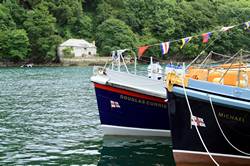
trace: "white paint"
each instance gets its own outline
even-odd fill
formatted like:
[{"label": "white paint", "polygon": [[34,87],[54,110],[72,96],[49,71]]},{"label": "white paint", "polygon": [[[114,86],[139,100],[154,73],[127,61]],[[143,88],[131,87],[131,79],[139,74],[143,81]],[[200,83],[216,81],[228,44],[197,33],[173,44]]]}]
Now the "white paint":
[{"label": "white paint", "polygon": [[106,125],[101,125],[101,127],[104,133],[104,135],[122,135],[139,136],[149,136],[166,137],[171,137],[171,135],[170,130],[146,129],[142,128],[124,127],[120,126]]},{"label": "white paint", "polygon": [[63,56],[63,50],[66,48],[71,48],[73,49],[72,52],[76,58],[88,57],[92,57],[96,55],[97,49],[94,42],[92,43],[87,42],[86,40],[80,39],[70,39],[59,45],[58,50],[58,54],[60,57]]},{"label": "white paint", "polygon": [[93,76],[90,78],[92,82],[101,84],[106,85],[106,84],[109,79],[107,76],[101,76],[97,75],[99,76]]}]

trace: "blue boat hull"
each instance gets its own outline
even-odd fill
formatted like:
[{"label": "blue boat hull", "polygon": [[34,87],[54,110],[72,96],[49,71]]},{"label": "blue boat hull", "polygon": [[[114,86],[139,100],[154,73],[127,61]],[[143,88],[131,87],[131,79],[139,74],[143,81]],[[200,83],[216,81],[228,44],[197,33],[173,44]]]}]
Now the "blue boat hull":
[{"label": "blue boat hull", "polygon": [[106,127],[108,128],[107,133],[103,132],[108,135],[134,135],[157,136],[170,136],[169,128],[169,120],[168,116],[167,103],[164,101],[165,99],[152,96],[136,92],[123,89],[95,83],[95,89],[98,106],[101,123],[104,128]]}]

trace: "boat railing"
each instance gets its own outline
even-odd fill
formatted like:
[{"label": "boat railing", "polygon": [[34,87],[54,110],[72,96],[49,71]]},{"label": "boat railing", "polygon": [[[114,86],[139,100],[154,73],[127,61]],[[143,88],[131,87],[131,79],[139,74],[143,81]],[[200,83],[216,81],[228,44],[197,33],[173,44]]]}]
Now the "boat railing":
[{"label": "boat railing", "polygon": [[[142,72],[141,70],[137,71],[137,57],[134,52],[128,49],[125,49],[121,50],[111,51],[112,58],[108,65],[106,63],[104,68],[107,68],[111,70],[121,72],[125,72],[129,74],[140,75],[146,76],[149,78],[157,80],[164,80],[165,72],[164,74],[163,69],[161,66],[158,62],[154,63],[153,60],[152,56],[150,62],[150,63],[147,69],[147,72],[146,70]],[[130,56],[126,56],[126,53],[130,53],[131,54]],[[127,63],[129,63],[130,64],[128,68]],[[130,72],[131,70],[132,68],[132,72]],[[131,58],[126,58],[129,57]],[[133,64],[133,68],[132,66]]]},{"label": "boat railing", "polygon": [[[233,86],[237,86],[243,88],[250,88],[250,67],[247,63],[243,63],[243,59],[245,60],[248,55],[249,57],[249,55],[247,51],[240,50],[235,54],[232,56],[227,56],[223,55],[223,57],[229,57],[229,58],[219,65],[218,64],[209,66],[206,62],[209,58],[208,57],[215,53],[213,52],[208,55],[202,63],[201,65],[194,67],[190,67],[186,70],[187,72],[186,76],[192,78],[216,83],[221,84]],[[217,57],[218,55],[222,56],[222,54],[220,54],[216,53]],[[246,52],[247,52],[247,55],[242,54]]]},{"label": "boat railing", "polygon": [[93,76],[102,75],[106,75],[106,67],[104,66],[105,67],[99,66],[94,66],[93,69]]}]

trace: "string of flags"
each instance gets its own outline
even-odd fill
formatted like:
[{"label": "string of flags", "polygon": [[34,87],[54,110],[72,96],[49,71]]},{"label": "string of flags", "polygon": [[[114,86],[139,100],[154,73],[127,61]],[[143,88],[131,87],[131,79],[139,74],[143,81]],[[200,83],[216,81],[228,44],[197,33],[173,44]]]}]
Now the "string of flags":
[{"label": "string of flags", "polygon": [[168,53],[169,51],[170,42],[165,42],[160,44],[161,48],[161,51],[163,55]]},{"label": "string of flags", "polygon": [[208,42],[210,37],[212,33],[213,32],[210,32],[202,34],[203,40],[203,41],[201,42],[206,43]]},{"label": "string of flags", "polygon": [[238,26],[239,26],[243,25],[245,30],[250,29],[250,21],[248,21],[241,24],[226,27],[222,27],[219,31],[213,31],[201,34],[202,35],[197,35],[183,38],[181,39],[169,41],[156,44],[150,45],[146,45],[138,47],[138,56],[139,58],[143,56],[143,55],[151,46],[160,45],[162,55],[168,54],[170,49],[170,44],[174,42],[178,42],[181,41],[182,43],[180,47],[180,49],[181,49],[191,41],[194,37],[196,38],[200,36],[202,37],[202,43],[208,43],[208,42],[210,38],[214,32],[226,32]]},{"label": "string of flags", "polygon": [[244,23],[245,27],[244,30],[245,28],[245,30],[250,28],[250,21]]},{"label": "string of flags", "polygon": [[142,57],[143,55],[149,47],[150,46],[142,46],[138,48],[138,56],[140,59],[141,55]]},{"label": "string of flags", "polygon": [[183,38],[182,41],[182,45],[180,46],[181,50],[190,40],[191,42],[192,37],[185,37],[187,38]]}]

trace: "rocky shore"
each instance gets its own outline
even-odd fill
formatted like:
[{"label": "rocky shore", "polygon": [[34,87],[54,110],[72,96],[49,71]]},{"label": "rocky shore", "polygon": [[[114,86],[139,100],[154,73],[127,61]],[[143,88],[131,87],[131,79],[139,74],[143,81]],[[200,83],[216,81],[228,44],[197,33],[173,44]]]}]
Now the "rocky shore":
[{"label": "rocky shore", "polygon": [[[31,63],[33,67],[52,67],[69,66],[89,66],[100,65],[104,65],[108,62],[111,61],[111,57],[92,57],[90,58],[67,58],[61,59],[61,63],[51,63],[39,64],[35,64]],[[24,66],[24,68],[27,64],[28,63],[22,62],[17,63],[9,62],[0,62],[0,67],[20,67]]]},{"label": "rocky shore", "polygon": [[61,60],[62,65],[65,66],[89,66],[100,65],[104,65],[108,62],[111,61],[111,57],[91,57],[89,58],[65,58]]}]

